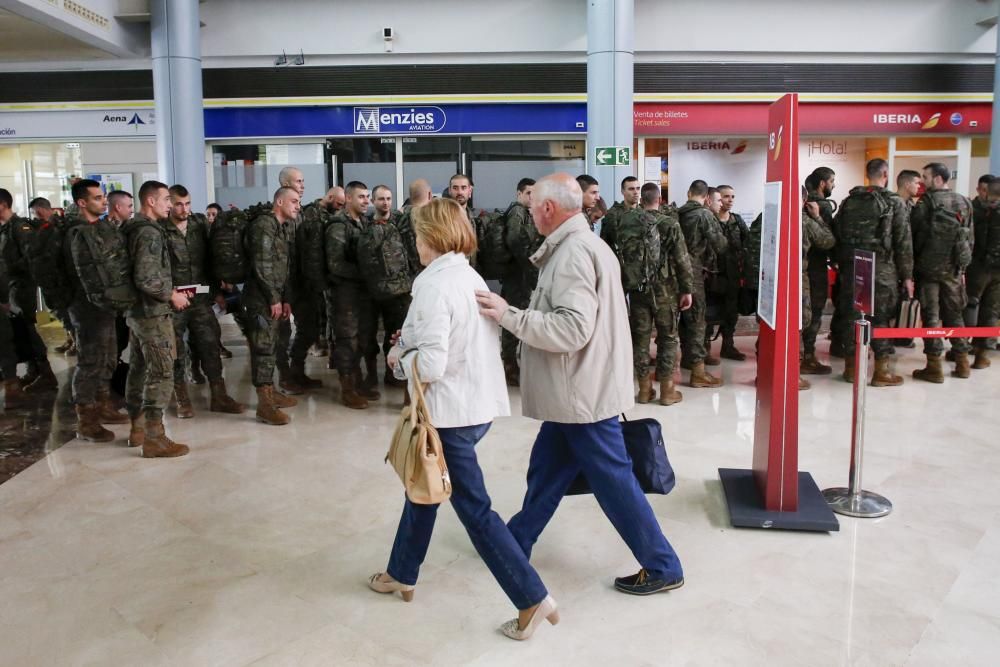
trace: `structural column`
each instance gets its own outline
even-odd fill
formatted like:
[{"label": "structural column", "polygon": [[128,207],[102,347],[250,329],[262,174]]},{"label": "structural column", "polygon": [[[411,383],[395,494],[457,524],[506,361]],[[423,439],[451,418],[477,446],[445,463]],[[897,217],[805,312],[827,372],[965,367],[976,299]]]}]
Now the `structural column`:
[{"label": "structural column", "polygon": [[202,78],[202,66],[200,52],[199,0],[151,0],[151,39],[158,163],[160,178],[169,185],[177,183],[184,185],[191,192],[192,208],[197,211],[204,210],[208,202],[206,179]]},{"label": "structural column", "polygon": [[[633,144],[633,122],[634,0],[588,0],[587,27],[587,137],[588,141],[587,172],[598,180],[605,200],[609,203],[620,196],[619,184],[624,177],[633,174],[634,166],[598,166],[595,152],[598,147],[618,146],[631,148]],[[631,155],[633,163],[637,156]]]},{"label": "structural column", "polygon": [[[997,35],[997,41],[995,59],[991,137],[990,142],[990,173],[995,175],[1000,174],[1000,0],[994,4],[997,11],[998,23],[996,27]],[[972,183],[970,175],[970,183]]]}]

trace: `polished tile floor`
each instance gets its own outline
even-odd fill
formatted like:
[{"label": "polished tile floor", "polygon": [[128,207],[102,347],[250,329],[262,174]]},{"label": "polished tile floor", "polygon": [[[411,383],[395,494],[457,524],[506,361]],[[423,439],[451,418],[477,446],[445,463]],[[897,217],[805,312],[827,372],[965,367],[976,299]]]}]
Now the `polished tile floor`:
[{"label": "polished tile floor", "polygon": [[[724,389],[684,391],[684,403],[669,408],[642,406],[632,414],[660,418],[679,485],[669,497],[649,497],[662,525],[683,560],[688,583],[680,590],[647,598],[624,597],[611,589],[612,577],[638,568],[590,496],[566,499],[534,552],[534,563],[561,606],[562,622],[521,645],[502,637],[495,628],[514,613],[480,561],[451,510],[443,510],[413,603],[368,592],[364,578],[385,566],[403,498],[395,476],[382,460],[402,395],[394,389],[366,413],[335,405],[329,388],[303,399],[286,428],[259,425],[252,418],[209,414],[205,388],[195,389],[196,419],[168,423],[172,437],[192,445],[192,454],[179,460],[144,460],[123,445],[49,441],[48,455],[0,486],[0,664],[7,665],[806,665],[996,665],[1000,651],[1000,496],[995,491],[1000,470],[1000,359],[996,368],[938,386],[914,383],[869,392],[865,486],[891,498],[896,511],[879,520],[842,519],[839,533],[815,534],[731,529],[716,469],[749,465],[754,411],[753,362],[723,362]],[[833,377],[814,378],[814,390],[801,394],[800,460],[822,488],[847,483],[851,388]],[[499,420],[480,446],[480,458],[497,511],[506,518],[518,509],[536,423],[516,417]],[[252,403],[245,347],[236,346],[225,370],[238,398]],[[903,350],[897,367],[907,376],[923,360],[917,351]],[[323,359],[312,358],[310,369],[331,384]],[[738,345],[752,354],[753,338],[743,337]]]}]

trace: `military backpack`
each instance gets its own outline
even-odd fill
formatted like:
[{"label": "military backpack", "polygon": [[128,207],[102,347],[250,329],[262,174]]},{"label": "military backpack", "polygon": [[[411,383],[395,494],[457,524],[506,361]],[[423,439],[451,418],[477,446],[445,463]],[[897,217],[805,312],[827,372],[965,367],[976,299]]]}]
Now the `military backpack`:
[{"label": "military backpack", "polygon": [[886,196],[872,187],[859,186],[852,189],[839,208],[835,219],[834,232],[841,252],[850,253],[858,249],[871,251],[884,258],[892,252],[891,227],[892,207]]},{"label": "military backpack", "polygon": [[214,276],[220,281],[233,285],[245,282],[247,276],[248,260],[243,238],[245,230],[248,225],[248,215],[241,210],[235,209],[220,214],[211,226],[209,234],[209,249]]},{"label": "military backpack", "polygon": [[[1000,269],[1000,210],[991,206],[981,219],[986,228],[983,235],[981,255],[985,265],[992,269]],[[979,248],[979,242],[977,241],[977,251]]]},{"label": "military backpack", "polygon": [[661,243],[658,225],[655,217],[652,213],[640,210],[633,210],[621,217],[618,222],[615,233],[615,253],[620,262],[623,287],[627,291],[644,291],[651,287],[661,269],[661,260],[660,255]]},{"label": "military backpack", "polygon": [[49,221],[39,226],[32,240],[31,261],[30,263],[32,278],[41,290],[43,298],[47,307],[54,310],[64,309],[70,305],[74,296],[71,277],[71,258],[66,258],[65,239],[68,230],[82,223],[79,218],[69,217],[64,219],[54,217]]},{"label": "military backpack", "polygon": [[929,192],[923,197],[929,210],[928,225],[929,235],[920,249],[919,256],[915,258],[920,268],[921,275],[925,277],[952,277],[965,270],[972,258],[972,249],[968,234],[968,223],[962,220],[959,213],[941,205],[936,199],[933,192]]},{"label": "military backpack", "polygon": [[405,241],[397,226],[391,222],[381,223],[367,223],[357,240],[357,258],[359,270],[365,279],[369,291],[376,299],[384,299],[409,293],[412,286],[412,278],[409,259]]},{"label": "military backpack", "polygon": [[319,293],[327,288],[325,245],[325,234],[329,221],[330,216],[323,208],[323,204],[311,203],[303,209],[301,222],[296,226],[296,245],[299,276],[307,290]]},{"label": "military backpack", "polygon": [[476,268],[485,279],[502,279],[512,258],[505,241],[507,227],[506,218],[509,208],[503,212],[496,210],[491,212],[481,211],[474,221],[477,239],[478,250],[476,256]]},{"label": "military backpack", "polygon": [[133,306],[137,299],[137,293],[132,281],[132,267],[125,235],[119,229],[106,221],[92,224],[81,223],[68,230],[67,241],[75,270],[88,300],[94,305],[104,310],[116,312],[126,311]]}]

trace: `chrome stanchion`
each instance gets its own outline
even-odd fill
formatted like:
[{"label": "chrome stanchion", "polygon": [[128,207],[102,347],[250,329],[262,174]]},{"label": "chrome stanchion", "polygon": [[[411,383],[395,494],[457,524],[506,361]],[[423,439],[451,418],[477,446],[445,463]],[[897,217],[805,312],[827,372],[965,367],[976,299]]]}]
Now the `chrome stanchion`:
[{"label": "chrome stanchion", "polygon": [[871,338],[871,323],[863,318],[855,322],[856,351],[855,358],[855,372],[853,394],[853,411],[852,454],[849,475],[849,488],[836,487],[823,490],[823,496],[834,512],[844,515],[863,518],[874,518],[884,516],[892,511],[892,503],[881,495],[862,489],[862,472],[865,416],[865,396],[867,381],[868,355]]}]

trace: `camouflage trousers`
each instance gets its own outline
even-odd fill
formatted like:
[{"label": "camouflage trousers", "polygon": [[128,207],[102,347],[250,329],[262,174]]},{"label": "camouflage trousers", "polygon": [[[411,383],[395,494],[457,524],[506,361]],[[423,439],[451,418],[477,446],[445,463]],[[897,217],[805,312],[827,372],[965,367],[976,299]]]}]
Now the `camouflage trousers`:
[{"label": "camouflage trousers", "polygon": [[14,335],[10,319],[6,313],[0,312],[0,371],[3,375],[3,379],[9,380],[16,378],[16,371],[18,363],[18,359],[15,346]]},{"label": "camouflage trousers", "polygon": [[[840,328],[836,332],[837,338],[843,342],[845,355],[849,356],[854,354],[856,349],[854,330],[854,322],[860,318],[860,313],[853,308],[854,299],[853,288],[854,283],[853,263],[840,262],[841,271],[840,275],[841,287],[837,294],[842,317],[837,323]],[[898,303],[898,288],[895,275],[895,268],[891,265],[883,266],[884,270],[875,277],[875,294],[874,313],[866,317],[874,328],[887,327],[891,319],[895,316]],[[882,359],[891,356],[891,344],[888,339],[872,339],[871,345],[875,358]]]},{"label": "camouflage trousers", "polygon": [[[836,279],[832,288],[832,298],[834,309],[832,316],[830,325],[831,331],[831,345],[846,343],[841,337],[845,329],[845,320],[848,324],[847,331],[853,324],[848,319],[850,316],[850,312],[845,313],[843,309],[843,301],[840,294],[845,290],[841,287],[844,283],[842,278],[840,269],[838,268]],[[847,305],[852,306],[853,301]],[[849,337],[853,338],[853,333]]]},{"label": "camouflage trousers", "polygon": [[[267,386],[274,384],[274,373],[275,367],[278,363],[278,354],[280,350],[281,326],[288,320],[273,319],[268,306],[262,304],[244,303],[244,315],[246,327],[246,332],[251,360],[251,380],[255,387]],[[287,364],[287,351],[285,357]]]},{"label": "camouflage trousers", "polygon": [[323,296],[325,304],[325,314],[323,319],[325,328],[324,331],[329,345],[333,344],[335,340],[335,326],[337,309],[336,292],[332,287],[323,291]]},{"label": "camouflage trousers", "polygon": [[629,319],[633,348],[634,373],[637,380],[649,374],[649,363],[650,343],[652,331],[655,325],[657,346],[656,369],[657,377],[661,382],[673,377],[676,361],[678,345],[678,296],[664,286],[657,286],[653,290],[644,292],[631,291],[627,293],[629,308]]},{"label": "camouflage trousers", "polygon": [[720,326],[720,330],[723,336],[728,338],[734,336],[739,317],[739,312],[738,307],[739,301],[739,281],[736,279],[728,279],[725,291],[722,297],[722,305],[723,311]]},{"label": "camouflage trousers", "polygon": [[74,402],[78,405],[90,405],[96,402],[99,391],[109,390],[111,379],[117,365],[118,351],[115,314],[98,308],[92,304],[84,297],[77,297],[68,307],[68,314],[76,332],[77,362],[72,379],[72,392]]},{"label": "camouflage trousers", "polygon": [[406,317],[411,301],[411,297],[408,293],[384,299],[373,299],[368,314],[370,319],[364,328],[366,332],[367,338],[364,343],[363,356],[368,359],[377,358],[380,346],[377,340],[378,322],[381,317],[384,332],[381,350],[386,358],[391,347],[391,337],[396,331],[400,330]]},{"label": "camouflage trousers", "polygon": [[130,332],[130,363],[126,386],[126,404],[130,416],[134,418],[142,412],[150,420],[160,422],[173,393],[173,369],[176,356],[176,346],[171,313],[152,317],[128,317],[127,322]]},{"label": "camouflage trousers", "polygon": [[[965,327],[963,311],[967,303],[966,291],[958,276],[950,276],[942,280],[919,279],[917,283],[917,297],[920,303],[923,323],[925,328],[956,327]],[[941,355],[944,349],[944,340],[939,338],[924,338],[924,352],[928,355]],[[951,338],[951,346],[956,354],[967,354],[971,346],[967,338]]]},{"label": "camouflage trousers", "polygon": [[809,268],[805,273],[804,297],[803,306],[802,349],[803,354],[814,354],[816,341],[821,323],[821,319],[827,302],[828,284],[828,273],[825,265],[817,268]]},{"label": "camouflage trousers", "polygon": [[[967,274],[967,291],[970,298],[975,298],[979,300],[979,306],[978,319],[976,325],[980,327],[996,327],[1000,318],[1000,268],[989,268],[974,264],[969,267]],[[977,338],[973,341],[976,348],[986,348],[988,338]]]},{"label": "camouflage trousers", "polygon": [[[704,283],[701,279],[695,279],[692,293],[692,306],[681,314],[680,340],[682,355],[685,361],[693,365],[703,362],[706,356],[706,343],[705,345],[707,305]],[[700,268],[695,271],[695,276],[700,276]]]},{"label": "camouflage trousers", "polygon": [[362,341],[368,341],[371,335],[369,331],[372,325],[371,310],[371,302],[367,290],[362,283],[347,280],[337,281],[333,288],[337,308],[333,323],[335,339],[335,349],[333,353],[334,367],[343,378],[360,368]]},{"label": "camouflage trousers", "polygon": [[[528,308],[533,287],[521,277],[511,277],[504,280],[502,284],[501,295],[511,306],[522,309]],[[501,354],[504,364],[518,364],[518,345],[519,341],[515,335],[505,329],[501,328]]]},{"label": "camouflage trousers", "polygon": [[11,281],[10,292],[11,307],[12,311],[21,314],[27,326],[31,348],[35,361],[47,362],[47,348],[36,329],[36,318],[38,305],[37,286],[32,282],[19,279],[15,281]]},{"label": "camouflage trousers", "polygon": [[[177,356],[174,365],[174,380],[177,384],[186,382],[187,348],[189,345],[192,356],[201,363],[201,369],[211,383],[222,379],[223,371],[220,353],[221,339],[221,329],[210,302],[203,296],[199,296],[184,310],[173,313],[172,318]],[[184,344],[185,332],[187,336],[188,346]]]},{"label": "camouflage trousers", "polygon": [[292,366],[304,364],[309,348],[319,340],[321,329],[321,313],[325,308],[324,295],[311,292],[301,297],[296,299],[292,306],[294,321],[294,331],[289,349],[290,362]]}]

